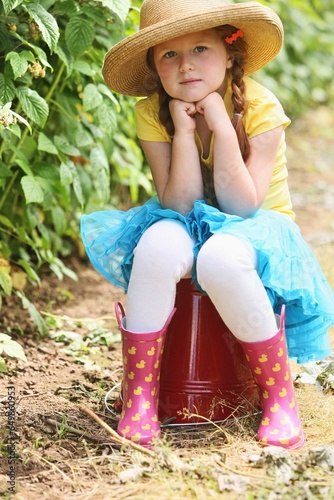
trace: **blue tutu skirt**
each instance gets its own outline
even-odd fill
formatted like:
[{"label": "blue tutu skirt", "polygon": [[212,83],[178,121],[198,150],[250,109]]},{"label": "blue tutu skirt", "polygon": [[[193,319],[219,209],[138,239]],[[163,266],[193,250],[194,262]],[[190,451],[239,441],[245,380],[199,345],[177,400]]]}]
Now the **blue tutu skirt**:
[{"label": "blue tutu skirt", "polygon": [[[275,312],[280,313],[281,305],[286,303],[286,334],[290,357],[301,363],[321,359],[331,353],[328,332],[328,328],[334,324],[334,295],[311,249],[301,236],[299,228],[287,215],[271,210],[259,210],[251,217],[246,219],[236,216],[225,214],[202,201],[197,201],[192,211],[184,216],[170,209],[163,209],[155,196],[142,206],[133,208],[126,212],[117,210],[96,212],[82,217],[81,230],[83,241],[89,258],[96,270],[114,285],[122,288],[127,292],[133,261],[133,252],[143,232],[154,223],[165,218],[183,222],[190,236],[195,238],[194,257],[196,258],[201,247],[212,234],[223,232],[248,240],[256,250],[258,259],[258,272]],[[196,266],[194,266],[193,278],[196,283]]]}]

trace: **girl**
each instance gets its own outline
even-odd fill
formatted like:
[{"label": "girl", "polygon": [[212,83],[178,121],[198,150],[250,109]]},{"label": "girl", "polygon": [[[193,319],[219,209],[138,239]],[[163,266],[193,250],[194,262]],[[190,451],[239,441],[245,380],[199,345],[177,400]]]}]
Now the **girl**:
[{"label": "girl", "polygon": [[[166,330],[173,314],[177,281],[192,275],[198,287],[208,294],[223,320],[243,347],[260,390],[263,412],[258,437],[261,443],[293,448],[302,446],[304,438],[286,352],[299,362],[319,359],[331,353],[327,329],[334,323],[334,297],[312,252],[302,238],[295,222],[287,182],[284,130],[290,122],[274,95],[247,76],[262,67],[278,54],[284,41],[281,20],[272,10],[255,2],[230,4],[225,0],[168,0],[143,0],[140,31],[113,46],[105,56],[103,75],[110,88],[120,93],[146,97],[136,104],[137,133],[151,169],[158,197],[127,212],[105,211],[83,216],[82,233],[87,252],[93,264],[108,280],[127,291],[127,316],[119,303],[115,309],[123,337],[123,410],[118,426],[119,434],[148,447],[160,431],[157,413],[159,386],[159,366]],[[276,322],[275,313],[280,314],[280,322]]]}]

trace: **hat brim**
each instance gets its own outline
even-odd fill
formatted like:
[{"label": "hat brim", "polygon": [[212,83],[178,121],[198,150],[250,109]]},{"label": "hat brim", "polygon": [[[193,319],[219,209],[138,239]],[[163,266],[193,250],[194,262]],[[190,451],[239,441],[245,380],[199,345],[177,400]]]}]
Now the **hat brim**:
[{"label": "hat brim", "polygon": [[232,25],[244,31],[244,39],[248,47],[247,60],[244,67],[245,74],[251,74],[263,67],[277,55],[281,49],[283,42],[283,28],[280,18],[269,8],[254,2],[226,5],[220,8],[193,14],[185,18],[174,17],[167,21],[161,22],[143,29],[119,42],[106,53],[102,69],[102,73],[106,83],[113,90],[124,95],[141,96],[146,96],[153,93],[151,71],[147,64],[147,52],[149,48],[163,42],[186,34],[204,30],[227,24]]}]

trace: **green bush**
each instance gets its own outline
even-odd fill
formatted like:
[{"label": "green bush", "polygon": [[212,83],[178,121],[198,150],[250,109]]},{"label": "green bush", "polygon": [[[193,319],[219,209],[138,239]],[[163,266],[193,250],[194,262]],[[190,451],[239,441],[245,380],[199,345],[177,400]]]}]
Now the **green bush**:
[{"label": "green bush", "polygon": [[333,63],[334,43],[334,7],[333,0],[264,0],[259,0],[264,4],[273,9],[281,18],[284,26],[285,38],[282,51],[268,66],[255,76],[275,93],[282,103],[288,115],[293,119],[304,114],[309,110],[320,105],[332,105],[334,100],[334,67]]},{"label": "green bush", "polygon": [[104,55],[108,48],[136,26],[138,19],[138,6],[133,5],[129,17],[130,0],[37,0],[3,0],[0,4],[0,276],[0,295],[23,289],[26,279],[39,284],[41,269],[48,268],[61,279],[65,274],[75,278],[74,273],[63,264],[63,260],[79,243],[79,218],[83,211],[94,210],[137,201],[144,193],[151,194],[152,188],[135,135],[133,124],[133,99],[115,96],[105,84],[101,74],[101,67]]}]

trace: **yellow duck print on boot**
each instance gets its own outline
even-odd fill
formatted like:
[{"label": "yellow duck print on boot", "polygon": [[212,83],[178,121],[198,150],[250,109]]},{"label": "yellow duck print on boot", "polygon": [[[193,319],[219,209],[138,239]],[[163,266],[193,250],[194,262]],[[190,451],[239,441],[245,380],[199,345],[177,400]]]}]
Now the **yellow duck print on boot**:
[{"label": "yellow duck print on boot", "polygon": [[283,305],[279,331],[273,338],[262,342],[252,343],[240,342],[244,350],[260,390],[263,413],[258,432],[258,439],[261,444],[281,446],[290,449],[299,449],[304,443],[304,434],[301,425],[287,354],[287,346],[284,333],[285,315],[285,309]]},{"label": "yellow duck print on boot", "polygon": [[116,303],[115,308],[116,317],[122,334],[123,376],[122,392],[123,398],[123,408],[118,425],[117,431],[121,436],[145,447],[150,448],[153,440],[160,437],[160,426],[157,413],[158,399],[159,395],[160,363],[163,350],[164,341],[168,325],[175,311],[172,311],[162,330],[156,332],[142,333],[137,333],[126,330],[124,309],[120,303]]}]

